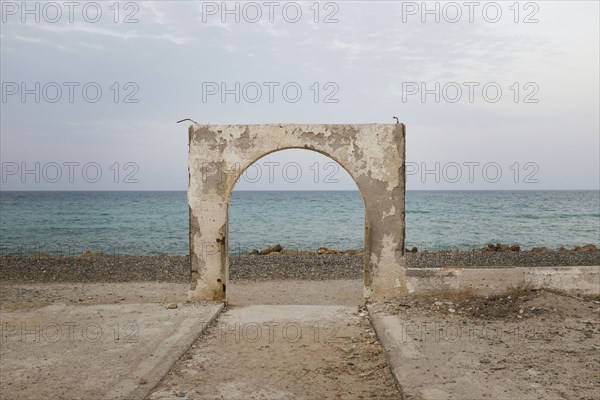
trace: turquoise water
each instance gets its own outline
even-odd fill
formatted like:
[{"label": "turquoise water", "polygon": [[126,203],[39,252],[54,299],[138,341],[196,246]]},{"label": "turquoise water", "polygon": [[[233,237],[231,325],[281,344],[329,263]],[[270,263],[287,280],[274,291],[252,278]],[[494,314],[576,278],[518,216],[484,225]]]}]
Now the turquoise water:
[{"label": "turquoise water", "polygon": [[[188,210],[186,192],[0,192],[0,253],[5,254],[31,254],[37,252],[77,256],[87,249],[114,254],[144,255],[188,253]],[[562,246],[569,247],[590,243],[600,246],[600,191],[410,191],[406,197],[407,247],[417,246],[421,249],[458,248],[466,249],[482,246],[489,242],[519,243],[524,247],[544,246],[555,248]],[[255,192],[235,191],[232,196],[229,231],[230,252],[236,254],[278,243],[287,248],[314,249],[319,247],[362,248],[364,211],[359,192],[309,192]]]}]

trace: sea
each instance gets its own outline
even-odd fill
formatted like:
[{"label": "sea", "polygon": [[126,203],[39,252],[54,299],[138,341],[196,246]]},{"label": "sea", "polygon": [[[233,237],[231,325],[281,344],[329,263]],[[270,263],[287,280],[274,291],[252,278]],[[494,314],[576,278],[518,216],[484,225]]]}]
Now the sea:
[{"label": "sea", "polygon": [[[1,191],[0,196],[0,254],[5,255],[28,255],[43,253],[52,255],[75,256],[87,251],[119,255],[188,255],[188,214],[187,195],[186,191],[13,192]],[[453,249],[470,250],[491,243],[519,244],[524,249],[540,246],[551,248],[571,247],[590,243],[600,247],[600,191],[408,191],[406,195],[406,247],[427,250]],[[229,254],[236,255],[278,244],[289,250],[315,250],[321,247],[344,249],[363,249],[364,223],[364,207],[359,191],[233,191],[229,209]]]}]

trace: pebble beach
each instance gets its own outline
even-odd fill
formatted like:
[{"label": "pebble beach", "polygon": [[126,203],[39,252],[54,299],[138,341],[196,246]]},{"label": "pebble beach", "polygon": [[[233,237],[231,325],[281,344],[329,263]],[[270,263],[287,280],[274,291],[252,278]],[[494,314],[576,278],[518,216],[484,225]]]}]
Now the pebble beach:
[{"label": "pebble beach", "polygon": [[[0,281],[17,283],[90,282],[190,282],[189,256],[124,256],[94,255],[90,256],[62,257],[46,256],[41,257],[7,256],[0,258]],[[231,281],[305,280],[362,279],[363,261],[363,254],[333,254],[299,253],[291,254],[247,255],[229,257]],[[435,268],[450,266],[473,267],[531,267],[554,266],[600,266],[600,251],[569,251],[548,250],[544,251],[495,252],[457,251],[429,251],[406,254],[407,267],[412,268]]]}]

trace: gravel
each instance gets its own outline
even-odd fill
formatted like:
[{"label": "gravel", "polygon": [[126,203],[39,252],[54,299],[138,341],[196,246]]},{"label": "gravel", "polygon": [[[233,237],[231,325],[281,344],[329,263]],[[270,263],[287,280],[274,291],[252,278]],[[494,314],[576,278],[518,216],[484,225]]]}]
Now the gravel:
[{"label": "gravel", "polygon": [[82,257],[52,257],[2,257],[0,264],[0,281],[5,281],[25,283],[80,282],[109,282],[113,283],[133,281],[138,282],[154,281],[167,282],[186,282],[190,280],[189,257],[185,256],[104,256]]},{"label": "gravel", "polygon": [[[89,257],[0,257],[0,281],[26,283],[76,282],[188,282],[190,277],[188,256],[112,256],[101,255]],[[336,254],[319,254],[289,254],[254,256],[241,256],[229,257],[231,281],[263,280],[307,280],[362,279],[363,259],[361,255]],[[513,266],[527,267],[542,266],[600,266],[600,251],[491,252],[436,251],[436,252],[406,253],[407,265],[411,268],[426,268],[450,266],[506,267]]]},{"label": "gravel", "polygon": [[230,277],[233,281],[240,280],[282,280],[286,279],[297,280],[320,280],[343,279],[358,279],[362,278],[363,256],[336,254],[307,254],[287,255],[246,256],[230,257]]}]

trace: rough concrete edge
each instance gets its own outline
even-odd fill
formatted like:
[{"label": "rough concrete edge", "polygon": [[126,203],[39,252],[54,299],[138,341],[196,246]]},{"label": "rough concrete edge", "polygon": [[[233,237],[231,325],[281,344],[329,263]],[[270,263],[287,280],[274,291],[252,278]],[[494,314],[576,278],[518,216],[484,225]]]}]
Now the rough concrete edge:
[{"label": "rough concrete edge", "polygon": [[[373,303],[366,305],[372,326],[382,346],[389,364],[389,367],[396,382],[396,385],[405,400],[421,400],[425,397],[420,393],[410,392],[406,391],[410,386],[410,382],[403,383],[403,378],[402,373],[406,367],[404,362],[407,358],[403,353],[400,341],[395,340],[393,333],[388,325],[383,319],[382,314],[376,311]],[[562,267],[537,267],[533,268],[521,267],[511,267],[499,272],[516,271],[524,275],[552,271],[560,273],[565,271],[586,272],[592,273],[595,281],[600,279],[600,266],[572,267]],[[428,270],[435,270],[435,274],[423,277],[415,277],[426,279],[430,277],[456,276],[461,270],[437,268],[432,268]],[[575,290],[567,288],[564,292],[568,293]],[[545,285],[539,283],[538,287],[545,288]],[[600,293],[600,286],[597,290],[594,294]],[[531,282],[523,278],[524,283]],[[556,288],[548,287],[552,290],[556,290]],[[483,272],[486,268],[478,271]],[[452,290],[444,289],[449,292]],[[415,293],[417,295],[424,293]]]},{"label": "rough concrete edge", "polygon": [[418,295],[429,293],[433,291],[445,291],[449,292],[464,289],[473,290],[474,294],[501,294],[513,287],[523,286],[538,289],[555,290],[586,295],[600,295],[600,266],[558,266],[536,267],[464,267],[442,268],[407,268],[407,285],[411,294]]},{"label": "rough concrete edge", "polygon": [[387,331],[384,323],[381,319],[379,314],[373,310],[372,304],[367,304],[366,306],[373,329],[386,355],[389,364],[389,368],[395,381],[396,387],[401,394],[402,398],[406,400],[416,399],[405,391],[405,387],[402,383],[400,371],[401,371],[403,360],[401,352],[398,348],[396,342],[387,335]]},{"label": "rough concrete edge", "polygon": [[[197,322],[202,326],[199,330],[193,329],[188,333],[184,333],[182,337],[172,346],[172,350],[160,359],[148,373],[144,374],[144,378],[148,383],[139,386],[138,382],[131,382],[135,387],[127,393],[122,394],[120,398],[133,400],[137,399],[142,400],[146,398],[158,385],[175,364],[191,347],[206,330],[209,326],[222,312],[225,304],[216,304],[218,307],[207,321],[201,321]],[[180,329],[181,325],[176,328]],[[112,397],[104,397],[107,398],[114,398]]]}]

